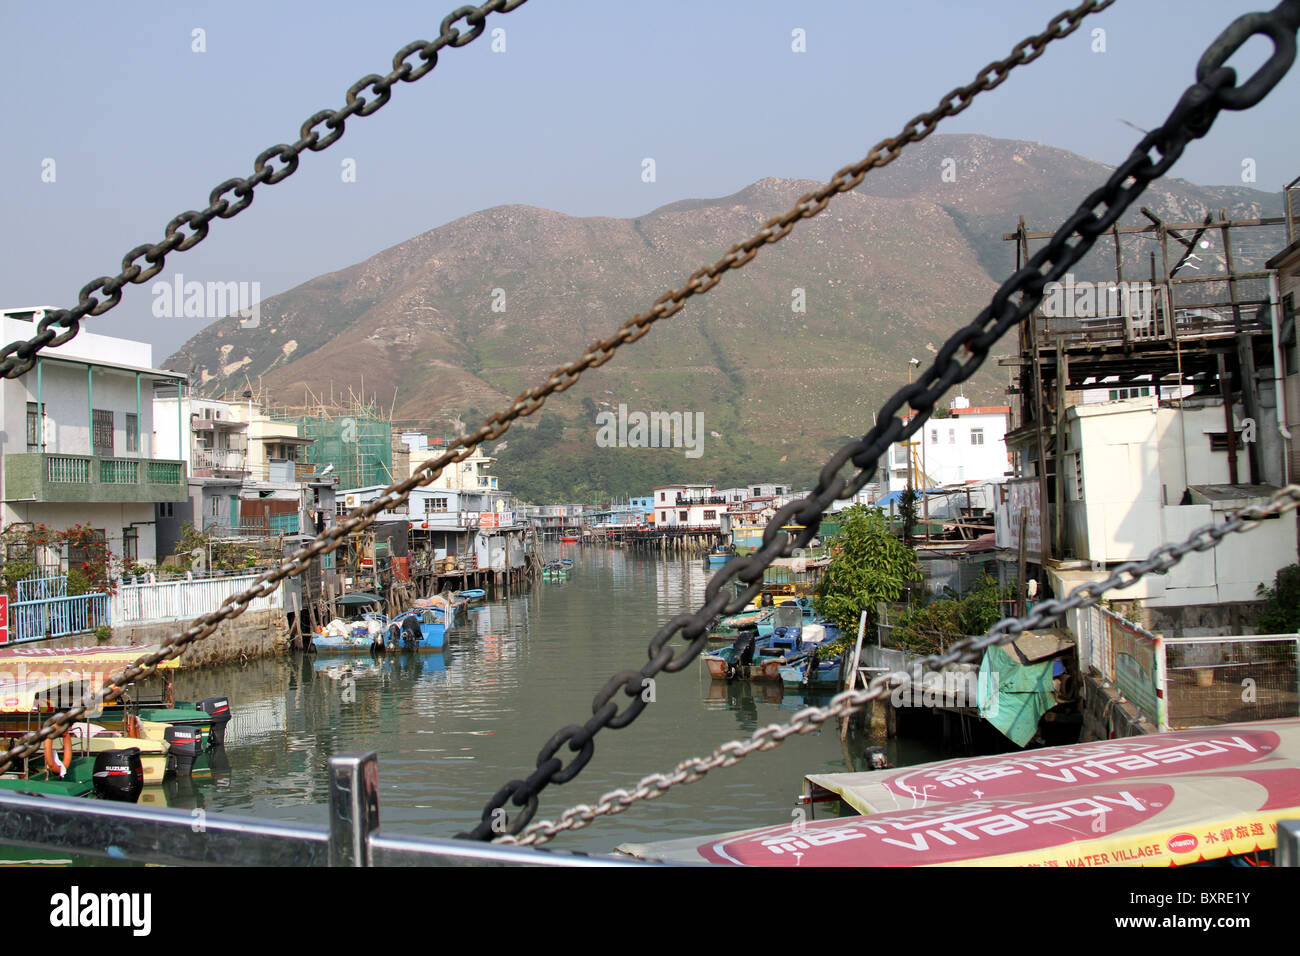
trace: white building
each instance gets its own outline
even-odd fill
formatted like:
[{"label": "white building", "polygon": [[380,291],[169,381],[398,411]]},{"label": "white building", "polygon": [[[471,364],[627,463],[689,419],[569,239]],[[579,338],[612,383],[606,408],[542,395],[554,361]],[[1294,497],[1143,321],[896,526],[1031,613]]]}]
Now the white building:
[{"label": "white building", "polygon": [[[931,418],[909,443],[896,443],[890,447],[888,465],[889,491],[901,491],[907,487],[910,473],[913,488],[936,487],[972,481],[999,480],[1011,472],[1005,439],[1010,408],[1006,406],[972,407],[966,397],[953,398],[949,417]],[[908,444],[913,452],[912,467],[909,473]]]},{"label": "white building", "polygon": [[728,501],[710,484],[679,484],[654,487],[653,492],[654,520],[656,528],[679,528],[697,530],[721,528],[722,516],[727,511]]},{"label": "white building", "polygon": [[[155,505],[172,506],[188,499],[185,461],[157,453],[152,392],[156,383],[184,382],[184,374],[153,367],[152,347],[146,343],[83,331],[65,345],[40,351],[34,367],[20,377],[0,381],[0,448],[3,460],[0,494],[3,524],[32,521],[60,531],[81,523],[98,531],[113,556],[136,562],[155,561]],[[31,338],[47,309],[9,309],[0,312],[0,334],[5,342]]]},{"label": "white building", "polygon": [[[1223,403],[1218,398],[1184,398],[1182,408],[1160,405],[1152,397],[1072,406],[1067,409],[1068,449],[1064,459],[1066,552],[1097,567],[1142,558],[1162,543],[1183,540],[1201,525],[1223,522],[1228,512],[1267,499],[1276,488],[1268,485],[1231,484]],[[1231,535],[1210,551],[1190,553],[1165,575],[1148,575],[1115,597],[1154,607],[1179,607],[1255,601],[1258,584],[1271,584],[1278,569],[1297,561],[1297,516],[1292,512],[1264,522],[1247,534]],[[1095,577],[1095,573],[1062,574],[1062,588]],[[1245,446],[1236,445],[1239,474],[1247,470]]]}]

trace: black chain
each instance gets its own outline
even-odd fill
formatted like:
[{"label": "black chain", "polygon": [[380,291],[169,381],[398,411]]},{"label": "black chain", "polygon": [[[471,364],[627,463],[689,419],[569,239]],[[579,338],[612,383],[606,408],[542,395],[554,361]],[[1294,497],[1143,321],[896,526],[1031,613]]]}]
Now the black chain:
[{"label": "black chain", "polygon": [[[488,802],[477,827],[459,836],[482,840],[520,832],[536,813],[539,793],[549,784],[570,782],[594,756],[594,736],[604,727],[622,728],[632,722],[647,707],[642,690],[660,671],[679,672],[704,650],[710,625],[721,613],[737,614],[762,590],[764,569],[818,535],[821,519],[832,502],[851,497],[875,476],[878,459],[894,443],[905,440],[926,425],[936,403],[951,387],[970,378],[982,365],[992,345],[1008,330],[1022,323],[1041,302],[1046,284],[1060,280],[1156,178],[1166,174],[1192,140],[1205,136],[1222,110],[1244,110],[1257,104],[1289,70],[1295,59],[1296,31],[1300,26],[1300,0],[1283,0],[1272,12],[1248,14],[1235,20],[1203,54],[1196,68],[1197,81],[1186,90],[1164,123],[1144,137],[1123,164],[1068,217],[1045,247],[1002,284],[981,314],[945,342],[930,367],[915,381],[897,391],[877,412],[877,423],[862,439],[845,444],[824,466],[812,494],[781,507],[767,524],[761,547],[749,556],[732,559],[708,582],[705,604],[697,612],[677,614],[650,640],[647,663],[638,670],[623,670],[613,676],[595,696],[590,720],[562,728],[543,746],[530,777],[508,781]],[[1249,39],[1260,34],[1273,40],[1274,52],[1244,85],[1236,85],[1236,71],[1222,64]],[[687,645],[677,654],[666,643],[680,633]],[[746,586],[730,600],[724,589],[735,580]],[[838,474],[849,461],[860,470],[848,480]],[[613,698],[621,687],[630,701],[621,711]],[[567,765],[556,754],[565,743],[574,755]],[[523,810],[510,820],[504,810],[508,802]],[[804,527],[796,536],[781,529],[790,523]],[[906,419],[897,417],[906,404],[915,413]]]},{"label": "black chain", "polygon": [[[319,152],[334,144],[344,133],[346,120],[355,115],[368,116],[386,105],[397,82],[417,82],[437,65],[438,52],[445,47],[463,47],[483,34],[489,13],[509,13],[527,0],[489,0],[478,7],[462,6],[443,19],[436,40],[411,42],[394,54],[391,71],[385,76],[370,73],[349,87],[343,108],[323,110],[314,114],[302,124],[298,141],[269,147],[256,157],[252,176],[226,180],[211,191],[206,210],[182,212],[167,224],[162,242],[137,246],[124,256],[119,274],[113,277],[101,276],[86,284],[78,294],[78,304],[70,309],[58,309],[40,319],[37,334],[28,340],[9,343],[0,350],[0,373],[5,378],[15,378],[32,369],[38,350],[63,345],[78,334],[82,318],[102,315],[118,305],[126,285],[145,283],[163,270],[167,254],[190,249],[205,239],[212,219],[231,219],[250,206],[256,186],[277,184],[295,173],[303,150]],[[462,20],[469,29],[464,33],[454,25]]]},{"label": "black chain", "polygon": [[[542,384],[523,391],[508,408],[489,417],[476,431],[452,441],[440,456],[422,464],[409,478],[390,485],[383,494],[333,524],[273,570],[261,574],[249,587],[193,621],[182,631],[165,638],[157,648],[114,675],[103,686],[88,693],[80,703],[54,716],[0,754],[0,769],[36,750],[43,741],[61,736],[71,723],[102,703],[116,698],[127,683],[151,674],[156,664],[177,657],[186,646],[209,637],[221,622],[241,615],[253,599],[271,592],[280,580],[303,573],[315,557],[333,552],[346,537],[370,526],[378,514],[406,501],[410,491],[433,481],[447,465],[463,460],[475,448],[506,433],[513,422],[540,409],[549,396],[572,387],[586,370],[606,364],[621,347],[643,339],[657,322],[677,314],[691,297],[708,293],[728,271],[738,270],[753,260],[764,246],[780,242],[799,222],[817,216],[835,196],[856,188],[869,172],[892,163],[907,145],[927,138],[943,119],[962,113],[981,93],[998,88],[1014,70],[1041,57],[1048,45],[1075,32],[1083,18],[1108,8],[1115,0],[1086,0],[1054,17],[1044,30],[1019,42],[1007,57],[987,64],[969,84],[948,92],[934,109],[911,118],[899,134],[881,141],[861,160],[838,171],[829,182],[802,197],[784,213],[767,221],[754,235],[730,248],[719,260],[694,272],[684,285],[660,295],[649,309],[626,320],[613,335],[591,344],[579,358],[555,370]],[[413,46],[398,54],[409,58]]]}]

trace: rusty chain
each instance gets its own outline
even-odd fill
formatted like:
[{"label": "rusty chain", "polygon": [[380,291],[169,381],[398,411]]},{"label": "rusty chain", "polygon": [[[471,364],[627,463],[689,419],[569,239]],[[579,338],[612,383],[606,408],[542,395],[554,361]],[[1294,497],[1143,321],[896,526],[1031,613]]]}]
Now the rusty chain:
[{"label": "rusty chain", "polygon": [[[1054,17],[1043,32],[1018,43],[1010,55],[983,68],[972,83],[946,94],[935,109],[909,120],[897,137],[882,140],[858,163],[840,170],[827,185],[800,198],[788,212],[769,221],[754,236],[730,249],[720,260],[691,274],[686,284],[663,295],[647,310],[624,322],[612,337],[593,343],[579,359],[554,371],[543,384],[519,394],[509,408],[492,416],[473,433],[450,443],[443,455],[422,464],[410,478],[390,485],[379,498],[349,513],[273,570],[262,575],[245,590],[226,599],[218,609],[195,619],[186,629],[165,639],[158,648],[107,680],[101,689],[85,696],[80,704],[51,716],[43,726],[0,753],[0,770],[38,748],[45,740],[59,736],[88,709],[119,697],[126,685],[156,673],[156,664],[180,655],[187,644],[209,637],[222,621],[236,617],[256,598],[272,592],[280,580],[303,573],[314,557],[334,551],[346,536],[369,526],[377,514],[408,499],[410,491],[433,481],[447,465],[464,460],[479,444],[504,434],[514,420],[535,413],[550,395],[570,388],[586,370],[605,364],[622,345],[637,341],[649,332],[653,323],[677,313],[691,296],[708,292],[728,270],[740,268],[752,260],[763,245],[780,241],[799,221],[819,214],[833,196],[855,188],[872,168],[880,168],[895,160],[906,144],[927,138],[942,119],[963,112],[978,93],[998,87],[1016,67],[1036,60],[1050,42],[1073,33],[1085,16],[1108,8],[1115,0],[1088,0]],[[525,0],[493,1],[478,9],[513,10]],[[417,51],[417,43],[399,50],[399,59]],[[7,346],[0,355],[7,355],[19,346]],[[469,7],[450,15],[452,20]]]},{"label": "rusty chain", "polygon": [[[1295,57],[1295,31],[1300,25],[1300,0],[1284,0],[1270,14],[1256,13],[1237,18],[1207,50],[1197,64],[1196,81],[1186,90],[1162,126],[1147,134],[1103,186],[1089,194],[1040,251],[1001,285],[984,311],[945,342],[931,365],[915,381],[898,390],[878,411],[874,427],[864,436],[841,447],[824,466],[812,494],[779,508],[765,528],[761,546],[749,556],[732,559],[709,580],[702,608],[675,616],[649,641],[648,662],[639,669],[619,671],[596,694],[588,721],[560,728],[540,750],[534,771],[526,778],[508,781],[488,800],[477,827],[462,836],[483,840],[521,833],[537,811],[539,793],[549,784],[570,782],[594,756],[594,736],[605,727],[622,728],[632,722],[648,705],[642,694],[646,682],[661,671],[676,672],[687,666],[705,648],[710,624],[721,614],[737,614],[762,590],[764,569],[818,535],[822,517],[834,501],[850,498],[875,476],[878,460],[891,444],[905,440],[926,424],[937,401],[955,384],[965,381],[980,368],[993,344],[1007,331],[1023,322],[1041,302],[1046,284],[1060,280],[1152,182],[1170,169],[1192,140],[1205,136],[1221,111],[1247,109],[1264,97],[1290,69]],[[1266,35],[1275,43],[1272,55],[1243,86],[1236,86],[1236,71],[1222,64],[1254,35]],[[679,633],[687,645],[678,652],[666,644]],[[847,479],[838,474],[850,461],[859,471]],[[628,701],[621,711],[613,698],[621,687]],[[743,586],[733,598],[725,592],[733,581]],[[556,753],[565,745],[572,755],[567,764]],[[521,810],[512,820],[504,808],[508,802]],[[796,535],[782,530],[786,524],[803,527]],[[908,418],[898,417],[907,405],[913,412]]]},{"label": "rusty chain", "polygon": [[1279,489],[1266,504],[1250,506],[1233,513],[1222,525],[1204,525],[1181,543],[1163,545],[1151,552],[1145,560],[1121,564],[1105,579],[1077,586],[1066,598],[1042,601],[1023,617],[1002,619],[982,636],[970,636],[956,642],[944,652],[916,659],[905,670],[879,674],[862,688],[836,694],[825,707],[805,707],[784,724],[771,724],[758,729],[746,739],[732,740],[717,747],[706,757],[687,758],[668,773],[655,773],[642,778],[632,790],[619,788],[602,795],[594,806],[580,804],[567,809],[554,821],[540,821],[527,827],[517,836],[499,836],[494,842],[537,847],[563,832],[581,829],[601,817],[621,813],[638,802],[659,797],[675,786],[697,782],[713,769],[732,766],[751,753],[773,749],[792,736],[814,732],[829,719],[850,717],[870,702],[922,678],[927,670],[955,663],[978,663],[987,648],[1012,642],[1020,633],[1049,625],[1067,611],[1096,605],[1108,590],[1129,588],[1148,573],[1165,573],[1190,552],[1209,550],[1230,534],[1251,530],[1267,517],[1277,516],[1300,507],[1300,484]]},{"label": "rusty chain", "polygon": [[[212,189],[206,210],[182,212],[167,224],[162,242],[137,246],[124,256],[118,276],[100,276],[81,288],[75,307],[56,310],[41,318],[36,335],[28,340],[9,343],[0,350],[0,374],[9,379],[30,371],[41,348],[62,346],[78,334],[82,318],[101,315],[119,305],[126,285],[145,283],[162,271],[168,254],[190,249],[205,239],[213,218],[231,219],[250,206],[257,186],[278,184],[296,171],[302,151],[320,152],[343,136],[347,118],[370,115],[386,105],[397,82],[417,82],[435,67],[440,49],[465,46],[483,33],[489,13],[509,13],[527,0],[490,0],[478,7],[463,6],[449,14],[440,25],[439,37],[432,41],[417,40],[403,47],[393,56],[392,69],[385,77],[370,73],[349,87],[343,108],[321,110],[302,122],[299,139],[293,144],[277,144],[257,155],[252,176],[227,180]],[[463,33],[454,25],[463,20],[469,29]]]}]

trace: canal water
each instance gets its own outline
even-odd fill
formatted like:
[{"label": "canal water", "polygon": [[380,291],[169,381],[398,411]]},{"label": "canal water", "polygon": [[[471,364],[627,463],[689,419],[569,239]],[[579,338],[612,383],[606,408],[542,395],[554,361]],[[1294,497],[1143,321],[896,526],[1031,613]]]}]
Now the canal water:
[{"label": "canal water", "polygon": [[[615,671],[640,667],[652,633],[672,616],[701,605],[709,572],[702,560],[667,559],[575,545],[550,546],[576,562],[567,582],[542,582],[473,610],[451,631],[445,653],[372,658],[367,655],[297,655],[177,674],[177,694],[182,700],[227,693],[235,715],[227,733],[226,768],[170,797],[171,805],[246,814],[271,819],[325,824],[328,758],[347,751],[377,751],[383,828],[431,836],[451,836],[476,824],[486,800],[506,781],[527,776],[551,733],[590,716],[592,696]],[[592,803],[607,790],[632,787],[641,778],[773,722],[785,721],[801,707],[826,701],[766,684],[714,684],[698,662],[657,680],[654,701],[631,727],[599,733],[593,760],[573,782],[546,789],[536,819],[552,819],[573,803]],[[686,837],[790,821],[804,773],[866,769],[863,753],[870,742],[853,734],[842,744],[836,727],[828,726],[662,796],[553,841],[553,848],[605,853],[621,843]],[[894,739],[888,745],[892,764],[900,766],[943,757],[936,744]]]}]

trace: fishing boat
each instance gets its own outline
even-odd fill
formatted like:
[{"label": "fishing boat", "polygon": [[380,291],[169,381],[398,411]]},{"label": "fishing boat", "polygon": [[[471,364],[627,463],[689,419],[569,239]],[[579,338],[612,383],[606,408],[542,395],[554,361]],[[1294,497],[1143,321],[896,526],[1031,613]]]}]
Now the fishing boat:
[{"label": "fishing boat", "polygon": [[562,560],[553,560],[545,563],[542,568],[542,578],[555,580],[566,579],[572,566],[572,561],[566,563]]},{"label": "fishing boat", "polygon": [[364,653],[383,650],[388,621],[383,613],[373,612],[364,614],[358,619],[350,621],[334,619],[320,629],[312,636],[312,649],[323,652]]},{"label": "fishing boat", "polygon": [[580,530],[575,528],[566,529],[560,534],[560,542],[575,543],[580,540]]},{"label": "fishing boat", "polygon": [[129,737],[121,732],[107,729],[101,725],[88,722],[77,722],[70,729],[74,753],[91,756],[113,750],[132,748],[139,750],[144,783],[148,785],[160,784],[168,777],[175,773],[175,760],[166,741],[139,737]]},{"label": "fishing boat", "polygon": [[835,690],[842,686],[848,654],[844,652],[827,659],[818,659],[815,650],[801,659],[789,662],[779,670],[782,682],[788,686],[806,688]]},{"label": "fishing boat", "polygon": [[827,819],[774,820],[775,825],[712,836],[621,846],[617,852],[658,862],[761,866],[1099,866],[1268,865],[1277,846],[1280,823],[1300,817],[1300,718],[1283,718],[1040,748],[1028,752],[959,758],[901,768],[806,775],[802,802],[812,812],[821,804],[833,809]]},{"label": "fishing boat", "polygon": [[457,596],[463,599],[470,605],[480,604],[485,600],[486,592],[484,589],[469,589],[458,592]]},{"label": "fishing boat", "polygon": [[780,669],[788,664],[790,658],[803,653],[803,645],[799,628],[780,627],[767,636],[760,636],[754,631],[743,631],[731,645],[703,655],[702,659],[711,679],[719,681],[746,680],[781,681]]},{"label": "fishing boat", "polygon": [[725,564],[725,563],[738,555],[732,546],[723,546],[709,551],[706,558],[707,562],[710,566],[717,566]]},{"label": "fishing boat", "polygon": [[772,633],[776,626],[802,626],[816,623],[816,614],[813,608],[812,599],[806,596],[783,600],[772,608],[773,614],[757,624],[760,636],[766,636]]},{"label": "fishing boat", "polygon": [[445,644],[448,612],[444,607],[425,606],[414,607],[391,618],[388,624],[387,649],[391,651],[403,650],[421,652],[442,650]]},{"label": "fishing boat", "polygon": [[768,621],[775,612],[773,608],[757,609],[721,618],[707,637],[710,645],[724,644],[730,644],[745,630],[757,632],[759,624]]}]

